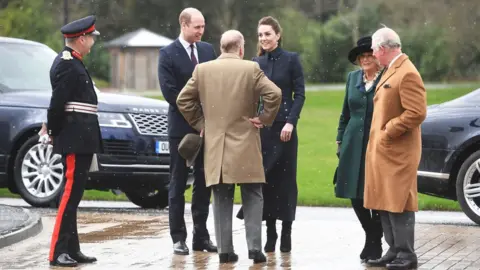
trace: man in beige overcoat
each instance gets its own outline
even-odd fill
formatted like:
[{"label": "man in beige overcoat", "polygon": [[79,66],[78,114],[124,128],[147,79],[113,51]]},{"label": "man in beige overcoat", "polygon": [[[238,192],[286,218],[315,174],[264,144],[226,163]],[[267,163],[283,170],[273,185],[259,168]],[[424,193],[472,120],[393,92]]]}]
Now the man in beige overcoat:
[{"label": "man in beige overcoat", "polygon": [[[222,35],[220,43],[222,53],[217,60],[197,65],[191,78],[178,96],[177,101],[178,108],[190,125],[203,134],[206,186],[212,186],[215,229],[219,255],[221,263],[235,262],[239,258],[234,252],[232,237],[232,229],[233,203],[235,184],[240,184],[245,218],[246,235],[250,258],[256,263],[266,262],[266,258],[261,251],[261,230],[263,199],[262,194],[262,185],[265,181],[259,132],[259,128],[273,123],[281,102],[281,90],[265,76],[256,62],[243,60],[244,50],[244,39],[242,34],[235,30],[229,30]],[[263,98],[264,108],[262,114],[257,115],[259,97]]]},{"label": "man in beige overcoat", "polygon": [[375,32],[372,37],[372,48],[375,56],[383,66],[387,68],[377,86],[374,99],[374,108],[369,141],[366,154],[366,162],[364,200],[364,208],[379,210],[386,241],[390,248],[383,257],[377,260],[370,260],[366,262],[371,266],[385,266],[389,269],[409,269],[417,267],[418,261],[414,248],[414,237],[415,213],[418,209],[417,188],[417,171],[421,156],[421,133],[420,126],[426,116],[426,93],[421,76],[406,54],[402,54],[400,37],[393,30],[385,27]]}]

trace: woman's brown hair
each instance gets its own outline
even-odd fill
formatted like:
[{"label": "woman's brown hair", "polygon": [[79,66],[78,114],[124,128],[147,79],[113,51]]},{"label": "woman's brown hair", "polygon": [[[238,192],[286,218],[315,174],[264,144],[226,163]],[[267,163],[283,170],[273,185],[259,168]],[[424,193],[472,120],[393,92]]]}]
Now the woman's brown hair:
[{"label": "woman's brown hair", "polygon": [[[267,16],[262,18],[261,18],[258,23],[258,27],[257,28],[261,25],[267,25],[271,26],[275,34],[279,34],[281,35],[282,31],[282,29],[278,20],[271,16]],[[257,56],[260,56],[264,54],[265,52],[262,48],[260,43],[258,40],[257,45]],[[278,41],[278,46],[280,47],[281,45],[282,37],[280,36],[279,40]]]}]

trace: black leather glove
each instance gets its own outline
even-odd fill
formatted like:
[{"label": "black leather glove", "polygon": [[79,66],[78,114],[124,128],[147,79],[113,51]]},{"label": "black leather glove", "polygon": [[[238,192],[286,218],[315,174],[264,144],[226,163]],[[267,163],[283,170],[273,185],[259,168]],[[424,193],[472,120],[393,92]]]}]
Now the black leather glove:
[{"label": "black leather glove", "polygon": [[341,143],[337,144],[337,150],[336,153],[338,159],[340,155],[340,148],[341,144],[339,144]]}]

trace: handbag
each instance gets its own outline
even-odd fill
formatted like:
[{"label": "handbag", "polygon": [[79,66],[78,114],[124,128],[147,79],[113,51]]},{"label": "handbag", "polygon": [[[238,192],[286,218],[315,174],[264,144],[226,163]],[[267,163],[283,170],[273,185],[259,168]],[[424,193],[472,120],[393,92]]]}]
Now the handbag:
[{"label": "handbag", "polygon": [[337,177],[338,165],[335,170],[335,172],[333,178],[333,185],[335,186],[337,181]]}]

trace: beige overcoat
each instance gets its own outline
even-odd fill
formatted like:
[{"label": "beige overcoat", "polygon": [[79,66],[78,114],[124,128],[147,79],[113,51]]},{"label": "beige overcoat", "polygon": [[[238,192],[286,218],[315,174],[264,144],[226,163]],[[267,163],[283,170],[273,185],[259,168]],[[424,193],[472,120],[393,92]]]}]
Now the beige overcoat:
[{"label": "beige overcoat", "polygon": [[266,77],[256,62],[241,59],[237,54],[223,54],[216,60],[207,62],[197,65],[193,72],[192,77],[178,95],[177,102],[179,110],[190,125],[198,131],[204,129],[204,161],[206,185],[209,186],[221,183],[235,184],[244,183],[264,183],[265,181],[261,149],[260,131],[249,120],[257,115],[259,97],[263,98],[264,108],[263,113],[259,117],[263,124],[268,125],[272,124],[279,109],[281,101],[281,90]]},{"label": "beige overcoat", "polygon": [[417,171],[421,156],[421,123],[425,120],[427,107],[426,92],[421,76],[406,54],[402,54],[385,72],[376,88],[374,100],[374,109],[370,133],[370,137],[366,152],[364,200],[364,206],[369,209],[382,210],[397,213],[408,211],[418,211],[417,176]]}]

